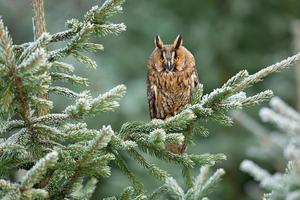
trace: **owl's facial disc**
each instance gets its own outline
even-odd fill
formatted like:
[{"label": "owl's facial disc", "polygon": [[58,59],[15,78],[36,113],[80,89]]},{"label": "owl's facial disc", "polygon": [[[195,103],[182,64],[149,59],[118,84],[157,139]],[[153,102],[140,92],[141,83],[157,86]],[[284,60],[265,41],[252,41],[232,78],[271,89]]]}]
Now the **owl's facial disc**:
[{"label": "owl's facial disc", "polygon": [[174,71],[175,63],[175,51],[173,50],[169,51],[171,50],[164,50],[166,51],[162,51],[162,57],[164,68],[166,72],[170,72]]},{"label": "owl's facial disc", "polygon": [[167,61],[166,65],[165,63],[165,68],[167,72],[169,72],[173,71],[174,67],[175,66],[171,64],[171,61]]},{"label": "owl's facial disc", "polygon": [[178,35],[174,41],[173,44],[164,44],[160,37],[157,35],[154,40],[156,47],[158,53],[159,51],[160,55],[160,61],[163,68],[165,72],[170,73],[168,72],[172,72],[176,69],[176,63],[178,63],[178,59],[179,60],[176,54],[177,50],[179,50],[183,43],[183,40],[181,35]]}]

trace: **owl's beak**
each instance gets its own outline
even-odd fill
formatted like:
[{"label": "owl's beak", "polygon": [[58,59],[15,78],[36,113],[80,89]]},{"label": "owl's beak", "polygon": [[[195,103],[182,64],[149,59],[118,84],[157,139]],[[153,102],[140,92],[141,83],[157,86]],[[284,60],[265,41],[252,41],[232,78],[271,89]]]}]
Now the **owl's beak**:
[{"label": "owl's beak", "polygon": [[171,61],[167,61],[166,63],[166,67],[165,65],[167,72],[169,72],[173,71],[174,65],[175,64],[171,63]]}]

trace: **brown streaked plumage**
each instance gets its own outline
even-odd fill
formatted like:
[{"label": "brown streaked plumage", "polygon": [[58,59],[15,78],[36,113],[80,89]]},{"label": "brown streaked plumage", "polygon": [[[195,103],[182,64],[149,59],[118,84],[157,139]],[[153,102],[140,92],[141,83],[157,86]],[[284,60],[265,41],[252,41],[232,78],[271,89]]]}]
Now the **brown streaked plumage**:
[{"label": "brown streaked plumage", "polygon": [[[192,95],[192,90],[197,86],[199,82],[196,68],[195,67],[195,59],[191,52],[186,49],[182,44],[183,42],[182,38],[179,34],[173,43],[174,44],[164,44],[159,36],[156,36],[155,41],[156,47],[150,56],[147,67],[148,71],[147,76],[147,89],[149,110],[151,119],[155,118],[158,119],[165,119],[175,115],[180,109],[180,108],[189,103]],[[167,146],[170,151],[177,154],[181,154],[185,151],[186,145],[180,145],[172,144]]]}]

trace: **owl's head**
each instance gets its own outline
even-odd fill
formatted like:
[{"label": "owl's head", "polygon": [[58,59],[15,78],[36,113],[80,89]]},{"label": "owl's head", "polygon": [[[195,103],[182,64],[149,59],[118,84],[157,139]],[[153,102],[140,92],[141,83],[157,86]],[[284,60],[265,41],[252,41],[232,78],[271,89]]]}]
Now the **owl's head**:
[{"label": "owl's head", "polygon": [[162,40],[158,34],[155,38],[154,42],[156,47],[152,55],[153,57],[153,67],[159,72],[163,71],[168,73],[171,72],[180,71],[184,70],[186,62],[186,59],[190,57],[194,60],[192,55],[191,54],[187,49],[182,46],[183,44],[183,39],[181,35],[178,35],[172,44],[164,44]]}]

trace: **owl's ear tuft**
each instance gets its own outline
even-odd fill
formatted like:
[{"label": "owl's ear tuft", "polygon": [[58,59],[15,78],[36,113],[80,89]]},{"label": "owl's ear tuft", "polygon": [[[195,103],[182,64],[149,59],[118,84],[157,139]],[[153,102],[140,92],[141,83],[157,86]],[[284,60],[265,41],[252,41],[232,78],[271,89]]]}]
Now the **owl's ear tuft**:
[{"label": "owl's ear tuft", "polygon": [[173,47],[176,49],[178,49],[181,45],[182,47],[183,41],[183,39],[181,35],[179,34],[176,38],[173,43]]},{"label": "owl's ear tuft", "polygon": [[156,35],[155,40],[155,44],[157,48],[162,49],[163,45],[163,41],[161,39],[159,35]]}]

